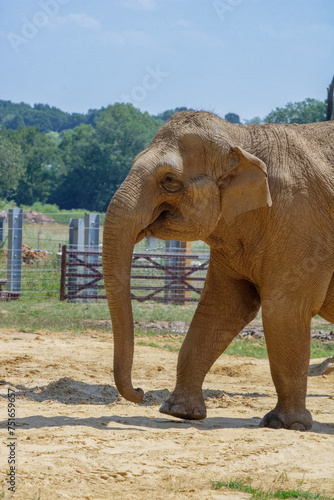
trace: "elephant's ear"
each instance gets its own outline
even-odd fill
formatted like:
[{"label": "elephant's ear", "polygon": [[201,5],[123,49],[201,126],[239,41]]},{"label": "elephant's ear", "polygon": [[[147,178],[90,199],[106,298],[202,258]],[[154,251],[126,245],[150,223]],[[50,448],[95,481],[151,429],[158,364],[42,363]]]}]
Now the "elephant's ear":
[{"label": "elephant's ear", "polygon": [[222,214],[226,223],[229,225],[233,222],[236,216],[245,212],[267,206],[271,206],[272,202],[267,179],[267,171],[265,163],[257,157],[238,147],[233,147],[231,153],[232,169],[224,176],[220,177],[218,181],[221,193]]}]

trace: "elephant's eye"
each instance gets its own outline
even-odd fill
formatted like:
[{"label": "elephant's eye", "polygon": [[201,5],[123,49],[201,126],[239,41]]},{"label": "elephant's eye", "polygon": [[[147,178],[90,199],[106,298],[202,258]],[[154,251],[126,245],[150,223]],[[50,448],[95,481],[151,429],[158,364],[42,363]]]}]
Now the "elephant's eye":
[{"label": "elephant's eye", "polygon": [[172,174],[166,174],[161,181],[161,185],[166,191],[170,192],[175,193],[183,189],[183,183],[175,178]]}]

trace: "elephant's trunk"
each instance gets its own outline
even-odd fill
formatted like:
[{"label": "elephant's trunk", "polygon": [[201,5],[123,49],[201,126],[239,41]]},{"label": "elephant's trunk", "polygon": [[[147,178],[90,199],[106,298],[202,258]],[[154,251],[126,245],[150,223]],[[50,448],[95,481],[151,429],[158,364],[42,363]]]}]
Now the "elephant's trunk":
[{"label": "elephant's trunk", "polygon": [[130,286],[131,268],[133,249],[138,235],[143,228],[147,226],[146,218],[150,219],[151,215],[147,213],[146,217],[141,214],[139,199],[134,194],[135,190],[130,188],[132,184],[128,182],[119,189],[109,206],[104,224],[103,243],[103,269],[105,288],[112,322],[114,341],[114,377],[117,388],[122,396],[128,400],[137,403],[142,402],[144,393],[140,388],[134,389],[131,379],[131,375],[134,347],[134,334]]}]

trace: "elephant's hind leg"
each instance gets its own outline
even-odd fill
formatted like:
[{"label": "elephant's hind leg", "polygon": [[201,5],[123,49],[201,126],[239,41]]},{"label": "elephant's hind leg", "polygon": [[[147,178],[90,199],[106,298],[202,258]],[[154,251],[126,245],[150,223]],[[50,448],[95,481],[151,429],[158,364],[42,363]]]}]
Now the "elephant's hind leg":
[{"label": "elephant's hind leg", "polygon": [[246,280],[237,280],[228,276],[226,269],[220,269],[219,262],[213,263],[211,259],[205,286],[199,304],[188,332],[179,354],[177,373],[177,380],[175,390],[167,402],[161,407],[160,412],[180,418],[193,419],[202,419],[206,417],[206,411],[202,391],[202,384],[207,373],[217,358],[222,354],[229,344],[245,325],[249,323],[256,315],[260,306],[259,296],[254,286]]},{"label": "elephant's hind leg", "polygon": [[[264,427],[306,430],[312,427],[312,418],[306,406],[307,379],[310,356],[310,333],[311,319],[315,312],[320,311],[321,304],[325,304],[325,297],[328,297],[327,286],[331,277],[314,271],[311,277],[306,275],[305,268],[296,266],[296,273],[304,278],[305,282],[300,283],[296,286],[281,284],[277,275],[277,284],[272,278],[269,285],[261,290],[262,308],[262,318],[272,377],[277,391],[277,403],[275,408],[265,415],[261,423]],[[313,287],[307,286],[311,282]]]}]

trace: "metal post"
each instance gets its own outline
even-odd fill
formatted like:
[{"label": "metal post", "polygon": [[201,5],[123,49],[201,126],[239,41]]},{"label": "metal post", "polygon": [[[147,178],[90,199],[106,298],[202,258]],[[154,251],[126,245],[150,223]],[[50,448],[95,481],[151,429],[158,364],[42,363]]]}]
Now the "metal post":
[{"label": "metal post", "polygon": [[[180,241],[175,240],[166,241],[166,252],[175,254],[166,258],[166,267],[170,267],[173,274],[176,276],[178,275],[178,256],[176,255],[180,250]],[[177,289],[179,285],[177,283],[172,285],[166,290],[165,295],[166,300],[172,300],[177,297],[178,293]],[[170,279],[168,279],[166,284],[170,284]]]},{"label": "metal post", "polygon": [[84,248],[84,219],[74,218],[70,218],[69,227],[69,249],[72,250],[83,250]]},{"label": "metal post", "polygon": [[[99,240],[100,218],[100,214],[85,214],[84,219],[84,240],[85,250],[90,251],[99,251]],[[94,266],[98,264],[99,257],[97,253],[96,255],[87,255],[86,263]],[[87,295],[92,296],[92,299],[97,297],[98,293],[98,288],[87,288]],[[87,269],[87,274],[92,274],[94,277],[94,270]],[[88,284],[91,280],[92,282],[93,277],[87,279]]]},{"label": "metal post", "polygon": [[[169,240],[171,241],[166,241],[166,251],[174,254],[167,258],[166,259],[166,267],[171,267],[171,270],[175,276],[176,279],[180,278],[184,275],[187,264],[190,260],[186,258],[186,253],[191,253],[191,245],[187,244],[187,242],[174,240]],[[189,298],[189,292],[185,288],[185,284],[180,280],[180,281],[172,285],[169,289],[165,291],[165,299],[173,301],[180,304],[184,304],[186,298]],[[168,283],[171,280],[166,280],[168,285]]]},{"label": "metal post", "polygon": [[0,217],[0,247],[2,246],[5,241],[5,217]]},{"label": "metal post", "polygon": [[23,209],[9,209],[8,214],[8,243],[7,266],[7,292],[21,292],[22,264],[22,240],[23,218]]},{"label": "metal post", "polygon": [[[148,251],[154,251],[158,245],[158,239],[154,237],[146,237],[146,246]],[[167,242],[166,243],[167,245]]]},{"label": "metal post", "polygon": [[60,301],[64,301],[66,298],[66,288],[65,290],[66,284],[66,249],[67,251],[66,245],[62,245],[61,260],[61,273],[60,292]]},{"label": "metal post", "polygon": [[[191,268],[191,261],[190,254],[191,256],[192,246],[191,241],[187,241],[185,242],[181,242],[181,245],[183,245],[184,258],[183,259],[183,266],[182,273],[184,274],[189,271],[190,266]],[[190,292],[188,288],[187,289],[187,285],[189,285],[189,281],[185,280],[184,297],[185,299],[190,298]],[[189,304],[189,302],[185,300],[184,304]]]},{"label": "metal post", "polygon": [[[69,251],[74,250],[84,250],[84,219],[74,218],[70,218],[69,227]],[[76,294],[78,285],[82,284],[82,278],[78,277],[69,277],[68,282],[68,295]],[[83,272],[82,266],[74,266],[75,259],[73,257],[69,259],[69,272],[79,274]],[[71,302],[75,302],[77,300],[73,298],[67,299]],[[78,291],[78,299],[80,295]]]}]

